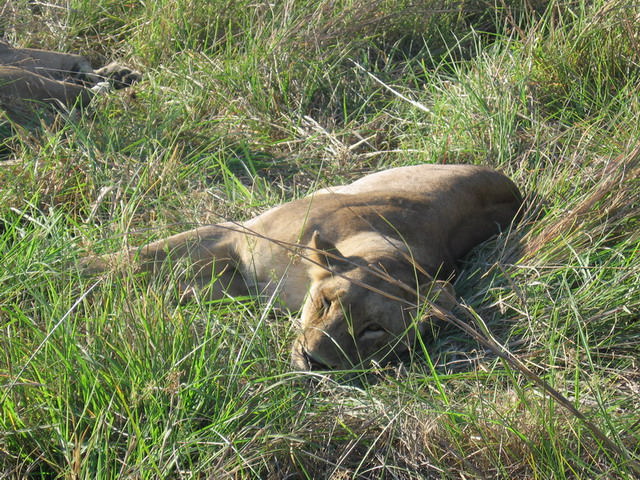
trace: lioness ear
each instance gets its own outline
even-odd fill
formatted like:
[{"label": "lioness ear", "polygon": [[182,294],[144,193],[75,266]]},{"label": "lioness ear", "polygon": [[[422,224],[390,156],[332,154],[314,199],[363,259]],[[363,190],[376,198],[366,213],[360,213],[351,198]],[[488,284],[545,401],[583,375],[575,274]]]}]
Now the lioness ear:
[{"label": "lioness ear", "polygon": [[309,249],[308,255],[309,259],[315,263],[312,267],[311,272],[314,277],[322,277],[329,274],[328,269],[331,269],[335,263],[335,259],[325,253],[341,255],[336,246],[331,242],[321,237],[318,231],[315,230],[308,245]]},{"label": "lioness ear", "polygon": [[449,281],[437,280],[420,286],[420,293],[432,302],[447,310],[453,309],[458,303],[456,299],[456,293],[454,288]]}]

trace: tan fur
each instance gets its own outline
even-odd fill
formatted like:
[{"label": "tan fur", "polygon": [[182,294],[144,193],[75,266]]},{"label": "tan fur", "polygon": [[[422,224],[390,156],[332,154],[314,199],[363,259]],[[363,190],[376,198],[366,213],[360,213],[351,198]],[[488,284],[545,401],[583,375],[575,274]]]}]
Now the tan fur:
[{"label": "tan fur", "polygon": [[[453,273],[456,261],[475,246],[508,226],[516,214],[521,202],[520,194],[514,184],[502,174],[488,168],[456,165],[422,165],[397,168],[369,175],[349,185],[326,189],[299,200],[276,207],[243,224],[229,222],[195,229],[129,251],[86,259],[83,264],[84,271],[96,273],[118,266],[167,276],[170,264],[186,294],[196,292],[217,277],[210,290],[212,296],[259,294],[268,296],[277,295],[284,305],[293,310],[301,309],[301,332],[293,345],[293,365],[298,368],[344,368],[368,362],[392,360],[410,348],[416,334],[417,293],[425,293],[432,289],[431,298],[436,299],[441,287],[451,290],[442,280],[435,285],[431,276],[446,280]],[[428,318],[417,322],[417,330],[424,331],[430,322]],[[443,293],[439,302],[451,297]]]},{"label": "tan fur", "polygon": [[139,73],[113,63],[94,71],[88,60],[79,55],[24,48],[13,48],[4,42],[0,42],[0,101],[11,102],[19,101],[28,102],[45,102],[64,106],[68,108],[75,105],[86,106],[94,95],[90,89],[100,82],[108,81],[118,88],[130,85],[140,78]]}]

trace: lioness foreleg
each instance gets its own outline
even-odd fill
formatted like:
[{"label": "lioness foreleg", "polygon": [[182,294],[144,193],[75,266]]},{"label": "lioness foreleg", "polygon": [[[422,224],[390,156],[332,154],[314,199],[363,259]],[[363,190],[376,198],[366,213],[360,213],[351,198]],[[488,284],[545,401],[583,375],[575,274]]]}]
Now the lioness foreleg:
[{"label": "lioness foreleg", "polygon": [[199,291],[205,292],[207,298],[220,299],[227,295],[238,296],[248,295],[249,291],[238,267],[238,261],[232,240],[228,238],[229,231],[213,226],[193,229],[140,247],[136,247],[112,254],[84,258],[80,263],[81,272],[86,275],[94,275],[112,271],[143,273],[150,280],[174,279],[178,283],[181,299],[189,298]]}]

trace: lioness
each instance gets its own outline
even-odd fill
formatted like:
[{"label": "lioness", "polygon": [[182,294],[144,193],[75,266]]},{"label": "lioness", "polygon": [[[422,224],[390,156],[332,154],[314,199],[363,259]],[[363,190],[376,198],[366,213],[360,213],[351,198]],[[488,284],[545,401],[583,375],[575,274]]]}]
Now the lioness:
[{"label": "lioness", "polygon": [[171,266],[185,294],[194,293],[206,286],[212,298],[252,294],[277,295],[286,307],[296,311],[302,307],[301,332],[293,346],[293,365],[300,369],[353,367],[372,360],[380,362],[394,359],[411,348],[417,331],[425,332],[430,318],[412,319],[419,308],[419,294],[449,286],[444,281],[453,273],[456,261],[472,248],[509,225],[520,207],[521,197],[516,186],[505,176],[489,168],[460,165],[420,165],[396,168],[368,175],[349,185],[324,189],[301,199],[279,206],[243,223],[228,222],[194,229],[141,247],[109,255],[84,259],[83,267],[86,272],[101,272],[113,267],[127,265],[134,270],[159,275]]},{"label": "lioness", "polygon": [[96,92],[106,89],[108,85],[118,88],[129,86],[139,80],[140,74],[126,67],[113,63],[94,71],[87,59],[79,55],[24,48],[14,48],[5,42],[0,42],[0,105],[4,101],[43,102],[70,107],[77,105],[86,106]]}]

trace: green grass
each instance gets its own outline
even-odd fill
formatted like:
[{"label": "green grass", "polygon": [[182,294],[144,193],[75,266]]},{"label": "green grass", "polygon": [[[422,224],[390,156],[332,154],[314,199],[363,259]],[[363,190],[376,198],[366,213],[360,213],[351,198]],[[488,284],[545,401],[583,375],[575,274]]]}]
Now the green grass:
[{"label": "green grass", "polygon": [[[143,81],[132,89],[100,98],[86,115],[24,128],[0,122],[0,478],[310,478],[416,479],[420,478],[633,479],[640,459],[640,215],[640,132],[639,7],[621,0],[590,2],[507,2],[491,8],[477,2],[330,1],[237,2],[73,0],[33,4],[23,0],[0,4],[0,35],[17,46],[37,46],[83,53],[97,64],[117,58],[145,72]],[[144,287],[133,278],[84,279],[75,271],[75,261],[86,254],[107,252],[222,219],[241,220],[324,185],[343,183],[384,167],[433,162],[486,164],[504,170],[528,198],[522,222],[513,230],[481,246],[465,259],[455,286],[463,304],[455,315],[482,334],[477,339],[453,325],[441,324],[408,364],[345,376],[293,373],[288,362],[296,315],[249,298],[213,303],[196,298],[179,306],[171,278]],[[511,352],[500,358],[486,337],[487,331]]]}]

